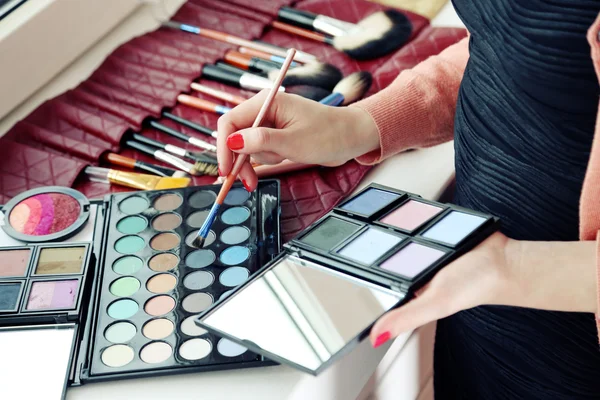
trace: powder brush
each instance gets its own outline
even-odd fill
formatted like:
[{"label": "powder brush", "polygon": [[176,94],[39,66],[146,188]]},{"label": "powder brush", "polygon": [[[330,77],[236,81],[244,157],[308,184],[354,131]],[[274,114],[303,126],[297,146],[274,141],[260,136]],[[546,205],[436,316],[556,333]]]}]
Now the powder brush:
[{"label": "powder brush", "polygon": [[[202,248],[219,209],[223,203],[244,164],[247,160],[248,156],[244,154],[238,154],[235,160],[231,171],[225,180],[207,217],[192,244],[198,248]],[[255,128],[261,125],[265,116],[272,104],[294,57],[295,53],[295,49],[289,49],[284,64],[283,64],[278,77],[266,98],[252,126]]]},{"label": "powder brush", "polygon": [[319,14],[316,14],[306,11],[284,6],[280,8],[278,15],[278,19],[286,23],[308,29],[314,30],[333,36],[341,36],[346,35],[358,28],[355,24]]},{"label": "powder brush", "polygon": [[320,103],[332,106],[347,105],[359,100],[364,96],[371,86],[372,82],[372,76],[369,72],[361,71],[349,75],[338,83],[333,90],[332,93],[319,101]]}]

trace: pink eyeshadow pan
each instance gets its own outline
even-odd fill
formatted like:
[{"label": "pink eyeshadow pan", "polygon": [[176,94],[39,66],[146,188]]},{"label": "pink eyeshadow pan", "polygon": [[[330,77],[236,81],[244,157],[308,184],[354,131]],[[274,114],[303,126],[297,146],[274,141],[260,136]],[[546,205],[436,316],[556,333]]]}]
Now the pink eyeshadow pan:
[{"label": "pink eyeshadow pan", "polygon": [[431,219],[443,211],[442,208],[414,200],[410,200],[395,210],[388,214],[380,220],[383,223],[403,229],[407,231],[412,231]]},{"label": "pink eyeshadow pan", "polygon": [[379,266],[384,269],[409,278],[413,278],[417,276],[446,254],[444,251],[443,251],[413,242],[409,244]]},{"label": "pink eyeshadow pan", "polygon": [[27,270],[30,254],[30,250],[26,249],[20,250],[5,250],[0,252],[0,276],[4,277],[15,276],[25,276]]},{"label": "pink eyeshadow pan", "polygon": [[60,309],[70,309],[75,308],[79,289],[79,281],[75,279],[71,280],[45,281],[33,282],[30,291],[26,309],[31,310]]}]

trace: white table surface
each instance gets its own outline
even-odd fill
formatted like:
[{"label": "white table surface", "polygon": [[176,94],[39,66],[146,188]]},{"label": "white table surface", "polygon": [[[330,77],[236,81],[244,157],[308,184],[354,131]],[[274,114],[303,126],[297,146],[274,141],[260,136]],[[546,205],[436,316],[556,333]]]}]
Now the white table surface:
[{"label": "white table surface", "polygon": [[[389,348],[393,347],[394,356],[402,350],[413,333],[408,333],[374,351],[368,342],[364,342],[354,351],[317,377],[313,377],[285,366],[191,374],[90,384],[75,388],[69,388],[66,395],[68,400],[123,399],[188,399],[217,400],[241,399],[248,400],[309,400],[349,400],[356,399],[372,376]],[[453,153],[452,142],[435,147],[406,153],[388,159],[370,171],[362,183],[361,188],[373,182],[420,194],[424,197],[433,199],[439,197],[453,177]],[[90,74],[107,54],[119,44],[157,25],[148,9],[142,8],[94,46],[47,85],[0,122],[0,133],[4,132],[16,121],[24,116],[43,101],[75,85]],[[438,26],[462,26],[449,4],[432,23]],[[403,379],[412,379],[419,362],[417,353],[407,363],[412,366]],[[415,399],[415,393],[397,393],[396,400]]]}]

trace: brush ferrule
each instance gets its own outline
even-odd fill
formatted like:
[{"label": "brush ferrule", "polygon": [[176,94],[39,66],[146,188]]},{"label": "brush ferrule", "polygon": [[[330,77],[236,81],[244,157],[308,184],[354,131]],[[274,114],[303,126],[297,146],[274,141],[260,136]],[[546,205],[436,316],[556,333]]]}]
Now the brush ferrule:
[{"label": "brush ferrule", "polygon": [[183,157],[187,156],[186,155],[186,150],[177,146],[166,144],[165,146],[165,150],[170,153]]},{"label": "brush ferrule", "polygon": [[[251,74],[246,73],[241,76],[239,82],[241,87],[248,90],[256,91],[260,91],[264,89],[269,89],[273,87],[273,82],[266,78]],[[280,87],[278,91],[285,91],[284,87]]]},{"label": "brush ferrule", "polygon": [[214,203],[207,217],[199,231],[197,237],[201,238],[202,242],[207,238],[213,223],[219,210],[220,206],[218,203]]},{"label": "brush ferrule", "polygon": [[201,30],[200,28],[195,26],[185,24],[181,23],[179,27],[182,31],[191,32],[189,33],[199,34]]},{"label": "brush ferrule", "polygon": [[216,152],[217,149],[216,146],[197,138],[192,137],[189,139],[189,143],[195,146],[211,152]]},{"label": "brush ferrule", "polygon": [[343,103],[345,99],[343,95],[339,93],[331,93],[331,94],[319,101],[322,105],[323,104],[331,106],[338,106]]},{"label": "brush ferrule", "polygon": [[192,164],[180,159],[177,157],[160,150],[157,150],[154,154],[156,158],[184,171],[191,174],[194,174],[194,170]]},{"label": "brush ferrule", "polygon": [[332,18],[324,15],[318,15],[313,23],[313,27],[317,30],[324,33],[334,36],[342,36],[346,35],[356,29],[357,29],[357,25],[343,21]]}]

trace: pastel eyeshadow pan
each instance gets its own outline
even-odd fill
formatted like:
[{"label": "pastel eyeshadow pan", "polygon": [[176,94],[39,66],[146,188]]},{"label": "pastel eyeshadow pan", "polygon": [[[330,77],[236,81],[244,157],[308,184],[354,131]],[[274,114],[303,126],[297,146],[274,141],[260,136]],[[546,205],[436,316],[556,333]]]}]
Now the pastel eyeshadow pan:
[{"label": "pastel eyeshadow pan", "polygon": [[414,230],[442,212],[443,208],[432,205],[420,201],[410,200],[380,219],[381,222],[408,231],[412,231]]},{"label": "pastel eyeshadow pan", "polygon": [[0,277],[14,277],[25,276],[27,271],[31,250],[27,249],[16,249],[14,250],[8,250],[0,251]]},{"label": "pastel eyeshadow pan", "polygon": [[116,227],[119,232],[126,234],[136,234],[144,230],[147,226],[147,222],[145,218],[138,216],[129,216],[122,219],[117,223]]},{"label": "pastel eyeshadow pan", "polygon": [[167,231],[176,229],[182,222],[182,217],[175,213],[170,212],[162,214],[155,217],[152,222],[152,226],[155,230],[160,231]]},{"label": "pastel eyeshadow pan", "polygon": [[216,195],[212,192],[208,191],[200,191],[195,193],[189,198],[188,202],[191,207],[199,209],[207,208],[213,205],[216,199]]},{"label": "pastel eyeshadow pan", "polygon": [[[187,246],[194,248],[198,248],[193,245],[193,242],[198,234],[198,232],[196,231],[191,231],[186,237],[185,241]],[[205,242],[204,240],[203,248],[207,247],[214,243],[216,239],[216,235],[213,231],[209,231],[209,233],[207,236]]]},{"label": "pastel eyeshadow pan", "polygon": [[0,311],[12,311],[16,309],[18,305],[22,284],[21,282],[8,282],[4,283],[0,283]]},{"label": "pastel eyeshadow pan", "polygon": [[232,188],[229,192],[223,202],[227,205],[240,205],[247,201],[250,196],[249,192],[242,188]]},{"label": "pastel eyeshadow pan", "polygon": [[251,214],[249,209],[245,207],[234,207],[225,211],[221,216],[221,220],[226,224],[230,225],[234,225],[241,224],[249,218]]},{"label": "pastel eyeshadow pan", "polygon": [[240,264],[247,260],[250,255],[250,251],[247,247],[239,246],[230,246],[222,252],[220,256],[220,260],[223,264],[228,265],[235,265]]},{"label": "pastel eyeshadow pan", "polygon": [[37,275],[58,274],[79,274],[82,270],[86,251],[86,247],[63,247],[61,248],[45,248],[41,249],[40,253],[34,273]]},{"label": "pastel eyeshadow pan", "polygon": [[390,250],[401,242],[403,238],[390,234],[378,229],[373,228],[369,228],[338,251],[339,254],[345,257],[359,262],[368,265],[372,264]]},{"label": "pastel eyeshadow pan", "polygon": [[390,192],[374,188],[370,188],[355,198],[347,202],[341,206],[343,210],[369,216],[381,209],[387,206],[402,196],[399,194]]},{"label": "pastel eyeshadow pan", "polygon": [[26,309],[29,310],[68,309],[74,309],[77,302],[79,287],[79,280],[73,279],[71,280],[39,281],[32,282],[30,291],[28,297]]},{"label": "pastel eyeshadow pan", "polygon": [[486,222],[486,218],[457,211],[452,211],[445,216],[422,234],[422,236],[428,239],[433,240],[452,245],[456,245],[468,236],[479,227]]},{"label": "pastel eyeshadow pan", "polygon": [[412,242],[403,248],[380,265],[381,268],[403,276],[412,279],[418,276],[446,254],[447,252],[418,243]]},{"label": "pastel eyeshadow pan", "polygon": [[168,194],[164,194],[158,197],[154,202],[154,208],[159,211],[171,211],[177,209],[183,202],[182,197],[177,194],[170,193]]},{"label": "pastel eyeshadow pan", "polygon": [[120,211],[126,214],[136,214],[140,213],[144,211],[148,208],[150,204],[148,200],[142,197],[138,196],[131,196],[122,201],[119,205]]},{"label": "pastel eyeshadow pan", "polygon": [[328,251],[349,237],[360,229],[360,225],[333,217],[329,217],[321,223],[309,233],[300,238],[300,241],[308,245],[310,245],[322,250]]},{"label": "pastel eyeshadow pan", "polygon": [[119,239],[115,243],[115,250],[122,254],[133,254],[141,250],[145,247],[145,240],[138,236],[132,235],[130,236],[126,236]]}]

